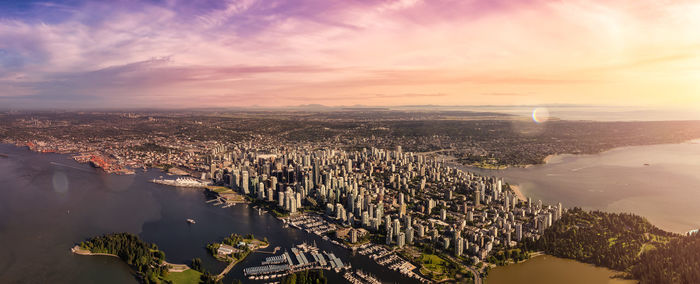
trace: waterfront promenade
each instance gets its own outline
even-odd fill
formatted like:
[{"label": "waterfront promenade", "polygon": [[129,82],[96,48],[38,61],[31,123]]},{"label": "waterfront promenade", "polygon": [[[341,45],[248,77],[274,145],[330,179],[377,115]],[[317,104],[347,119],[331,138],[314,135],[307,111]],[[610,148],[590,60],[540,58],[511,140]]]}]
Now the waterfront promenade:
[{"label": "waterfront promenade", "polygon": [[[120,258],[118,255],[106,253],[94,253],[88,250],[84,249],[77,245],[71,248],[72,253],[80,255],[99,256],[108,256],[113,257]],[[192,268],[184,264],[175,264],[164,261],[161,265],[167,265],[169,272],[183,272]]]}]

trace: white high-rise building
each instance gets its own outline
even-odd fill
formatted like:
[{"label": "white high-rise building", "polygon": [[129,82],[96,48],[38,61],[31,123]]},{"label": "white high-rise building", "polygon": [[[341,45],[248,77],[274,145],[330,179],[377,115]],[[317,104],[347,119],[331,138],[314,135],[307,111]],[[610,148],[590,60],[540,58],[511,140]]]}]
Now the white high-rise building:
[{"label": "white high-rise building", "polygon": [[296,213],[297,211],[297,203],[295,198],[293,197],[292,197],[288,199],[290,199],[290,213]]},{"label": "white high-rise building", "polygon": [[389,227],[389,228],[386,235],[386,245],[391,245],[392,241],[393,232],[392,231],[391,227]]},{"label": "white high-rise building", "polygon": [[400,223],[399,219],[394,219],[393,222],[393,226],[392,228],[395,235],[396,235],[397,237],[400,232]]},{"label": "white high-rise building", "polygon": [[464,243],[462,238],[461,237],[457,237],[455,240],[455,247],[454,245],[455,250],[454,252],[455,256],[461,256],[463,253],[464,246],[463,248]]},{"label": "white high-rise building", "polygon": [[250,182],[249,178],[249,174],[247,170],[245,170],[242,172],[241,179],[241,184],[242,192],[247,195],[248,194],[250,194],[249,187],[249,182]]},{"label": "white high-rise building", "polygon": [[270,178],[270,188],[274,190],[277,190],[277,177],[273,176],[271,177]]},{"label": "white high-rise building", "polygon": [[262,182],[260,182],[258,186],[257,192],[257,196],[258,200],[263,200],[265,197],[264,183]]},{"label": "white high-rise building", "polygon": [[274,192],[272,188],[268,188],[267,191],[267,201],[269,202],[273,202],[274,200]]},{"label": "white high-rise building", "polygon": [[421,224],[417,224],[416,227],[417,232],[417,236],[420,238],[423,238],[425,235],[425,227]]}]

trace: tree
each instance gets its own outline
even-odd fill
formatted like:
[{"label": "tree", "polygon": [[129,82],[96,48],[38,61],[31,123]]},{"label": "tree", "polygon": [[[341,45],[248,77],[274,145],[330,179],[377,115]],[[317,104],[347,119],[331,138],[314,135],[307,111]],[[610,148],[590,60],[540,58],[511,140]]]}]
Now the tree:
[{"label": "tree", "polygon": [[202,272],[201,259],[199,258],[193,258],[191,266],[192,269],[197,271]]}]

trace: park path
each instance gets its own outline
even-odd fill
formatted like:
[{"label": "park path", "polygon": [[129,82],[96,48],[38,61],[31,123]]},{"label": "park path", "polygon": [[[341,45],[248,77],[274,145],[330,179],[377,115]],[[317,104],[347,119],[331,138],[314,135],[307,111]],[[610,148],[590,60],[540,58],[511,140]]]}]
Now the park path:
[{"label": "park path", "polygon": [[[114,254],[102,253],[93,253],[88,250],[81,248],[77,245],[72,248],[71,247],[71,252],[79,255],[102,256],[106,256],[115,257],[119,258],[120,257]],[[190,267],[184,264],[174,264],[163,261],[162,265],[167,265],[169,273],[170,272],[182,272],[187,270],[191,268]]]}]

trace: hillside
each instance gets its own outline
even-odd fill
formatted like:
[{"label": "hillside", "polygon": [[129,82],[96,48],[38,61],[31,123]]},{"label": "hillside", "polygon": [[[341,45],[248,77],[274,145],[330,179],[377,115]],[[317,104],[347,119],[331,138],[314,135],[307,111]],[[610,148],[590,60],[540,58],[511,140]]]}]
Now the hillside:
[{"label": "hillside", "polygon": [[628,277],[640,280],[640,284],[653,283],[697,283],[700,279],[700,236],[682,236],[661,230],[650,223],[643,217],[625,213],[609,213],[597,211],[585,211],[579,208],[575,208],[566,212],[561,219],[548,228],[535,245],[550,255],[572,259],[625,272]]}]

